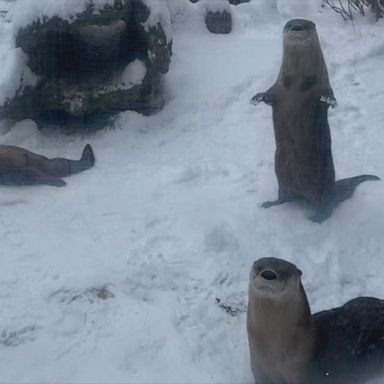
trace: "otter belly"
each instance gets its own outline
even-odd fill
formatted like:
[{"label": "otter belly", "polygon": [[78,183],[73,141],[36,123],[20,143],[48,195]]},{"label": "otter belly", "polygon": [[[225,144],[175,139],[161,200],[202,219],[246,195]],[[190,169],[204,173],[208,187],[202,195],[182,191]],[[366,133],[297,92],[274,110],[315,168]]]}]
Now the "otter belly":
[{"label": "otter belly", "polygon": [[313,164],[306,158],[299,155],[294,157],[294,153],[288,153],[284,148],[279,148],[276,150],[275,167],[276,175],[280,186],[287,192],[292,195],[296,195],[302,197],[310,202],[314,203],[318,202],[323,198],[324,192],[324,185],[328,183],[325,179],[325,175],[321,173],[321,167]]},{"label": "otter belly", "polygon": [[287,192],[292,195],[301,197],[312,203],[318,203],[332,190],[335,180],[333,165],[329,128],[326,115],[314,105],[290,104],[290,109],[286,103],[283,110],[277,106],[274,111],[274,125],[276,142],[275,165],[275,170],[279,185]]}]

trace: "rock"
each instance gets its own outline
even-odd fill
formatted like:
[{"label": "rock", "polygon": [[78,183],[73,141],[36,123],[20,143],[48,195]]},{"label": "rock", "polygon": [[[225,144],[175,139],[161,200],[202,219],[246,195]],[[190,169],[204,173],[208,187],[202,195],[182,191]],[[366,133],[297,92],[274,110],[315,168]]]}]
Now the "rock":
[{"label": "rock", "polygon": [[170,17],[166,4],[161,0],[135,0],[125,1],[117,0],[111,5],[106,5],[100,10],[95,10],[90,0],[87,8],[71,20],[56,16],[48,18],[43,16],[18,30],[16,37],[16,44],[27,56],[27,67],[40,78],[35,86],[21,87],[14,97],[6,101],[1,110],[3,117],[18,119],[31,118],[35,120],[56,119],[62,121],[73,119],[83,119],[96,114],[110,114],[129,109],[148,114],[160,109],[164,102],[161,83],[161,76],[168,71],[171,57],[172,40],[170,34]]},{"label": "rock", "polygon": [[208,10],[205,20],[206,25],[208,29],[211,33],[220,34],[227,34],[231,32],[232,28],[232,18],[231,13],[226,10],[218,11],[212,11]]}]

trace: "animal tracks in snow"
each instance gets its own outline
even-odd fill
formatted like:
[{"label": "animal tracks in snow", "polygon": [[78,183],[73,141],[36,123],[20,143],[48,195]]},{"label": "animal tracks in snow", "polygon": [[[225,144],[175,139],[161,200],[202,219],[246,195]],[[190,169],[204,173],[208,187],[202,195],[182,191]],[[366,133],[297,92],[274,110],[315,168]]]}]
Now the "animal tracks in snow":
[{"label": "animal tracks in snow", "polygon": [[207,163],[206,164],[181,167],[177,169],[172,171],[173,176],[171,176],[173,183],[177,184],[186,183],[199,180],[203,180],[206,181],[220,177],[227,177],[231,175],[230,167]]},{"label": "animal tracks in snow", "polygon": [[29,325],[16,330],[12,329],[3,329],[0,333],[0,346],[2,345],[8,347],[15,347],[19,345],[31,341],[33,341],[37,338],[36,333],[39,328],[35,325]]},{"label": "animal tracks in snow", "polygon": [[60,303],[66,304],[70,304],[76,301],[81,301],[91,303],[102,300],[106,300],[114,297],[113,293],[107,285],[105,285],[98,287],[94,287],[81,290],[82,289],[60,289],[52,293],[48,298],[56,300]]},{"label": "animal tracks in snow", "polygon": [[205,234],[204,240],[207,251],[212,252],[219,253],[227,251],[231,252],[238,249],[239,245],[238,240],[234,232],[230,228],[225,225],[218,225]]}]

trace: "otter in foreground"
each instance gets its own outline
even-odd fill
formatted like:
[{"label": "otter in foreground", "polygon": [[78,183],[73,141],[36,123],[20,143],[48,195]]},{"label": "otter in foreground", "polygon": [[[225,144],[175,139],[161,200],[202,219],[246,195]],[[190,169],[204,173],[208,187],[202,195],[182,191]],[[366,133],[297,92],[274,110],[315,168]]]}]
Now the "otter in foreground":
[{"label": "otter in foreground", "polygon": [[315,24],[307,20],[295,19],[288,22],[283,29],[283,57],[280,72],[274,85],[265,92],[256,94],[251,100],[252,105],[262,102],[272,105],[275,139],[276,143],[275,162],[275,168],[279,189],[278,200],[264,203],[265,208],[291,201],[303,199],[315,206],[316,214],[312,217],[312,221],[321,222],[330,216],[334,207],[339,203],[351,197],[357,185],[364,181],[371,180],[378,180],[378,176],[370,175],[363,175],[335,181],[335,173],[331,149],[331,138],[327,115],[329,106],[336,107],[336,100],[329,82],[328,74],[316,30]]},{"label": "otter in foreground", "polygon": [[62,158],[55,158],[49,159],[46,157],[29,151],[20,147],[4,145],[0,145],[0,184],[7,185],[27,185],[44,184],[59,187],[66,185],[65,181],[61,178],[73,174],[81,172],[90,168],[95,164],[95,157],[91,147],[88,143],[84,148],[80,160],[70,160]]},{"label": "otter in foreground", "polygon": [[340,307],[324,311],[311,315],[310,309],[305,292],[300,279],[301,271],[293,264],[284,260],[273,258],[262,258],[254,262],[250,273],[249,292],[249,300],[247,312],[247,326],[252,370],[257,384],[324,384],[351,384],[363,383],[367,380],[384,373],[384,300],[367,297],[360,297],[352,300]]}]

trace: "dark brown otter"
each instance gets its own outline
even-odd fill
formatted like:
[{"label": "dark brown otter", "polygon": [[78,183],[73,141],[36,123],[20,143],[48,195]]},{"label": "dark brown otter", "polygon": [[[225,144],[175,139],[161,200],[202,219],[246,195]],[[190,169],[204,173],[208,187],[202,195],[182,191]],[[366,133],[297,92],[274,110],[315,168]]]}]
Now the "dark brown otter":
[{"label": "dark brown otter", "polygon": [[250,272],[249,297],[247,316],[247,326],[252,370],[257,383],[287,384],[296,383],[314,384],[327,383],[331,384],[362,383],[373,377],[384,373],[384,301],[374,298],[364,297],[356,298],[337,308],[320,312],[312,316],[306,295],[300,279],[301,273],[295,265],[284,260],[273,258],[263,258],[255,261]]},{"label": "dark brown otter", "polygon": [[286,24],[283,31],[283,59],[279,75],[274,85],[264,93],[258,93],[252,98],[251,103],[256,104],[262,101],[272,106],[273,112],[273,120],[276,144],[275,163],[275,170],[279,187],[278,200],[262,204],[265,208],[291,201],[303,199],[314,205],[317,211],[312,219],[317,222],[321,222],[330,216],[334,207],[342,201],[351,197],[357,185],[366,180],[378,180],[378,176],[370,175],[363,175],[336,181],[331,148],[331,138],[327,115],[329,106],[336,107],[336,100],[329,82],[328,74],[316,30],[315,24],[308,20],[294,19]]},{"label": "dark brown otter", "polygon": [[0,184],[11,185],[26,185],[45,184],[60,187],[66,184],[62,177],[68,176],[77,173],[81,172],[90,168],[95,164],[95,157],[91,147],[88,143],[84,148],[80,160],[70,160],[62,158],[55,158],[49,159],[46,157],[29,151],[20,147],[4,145],[0,145]]}]

